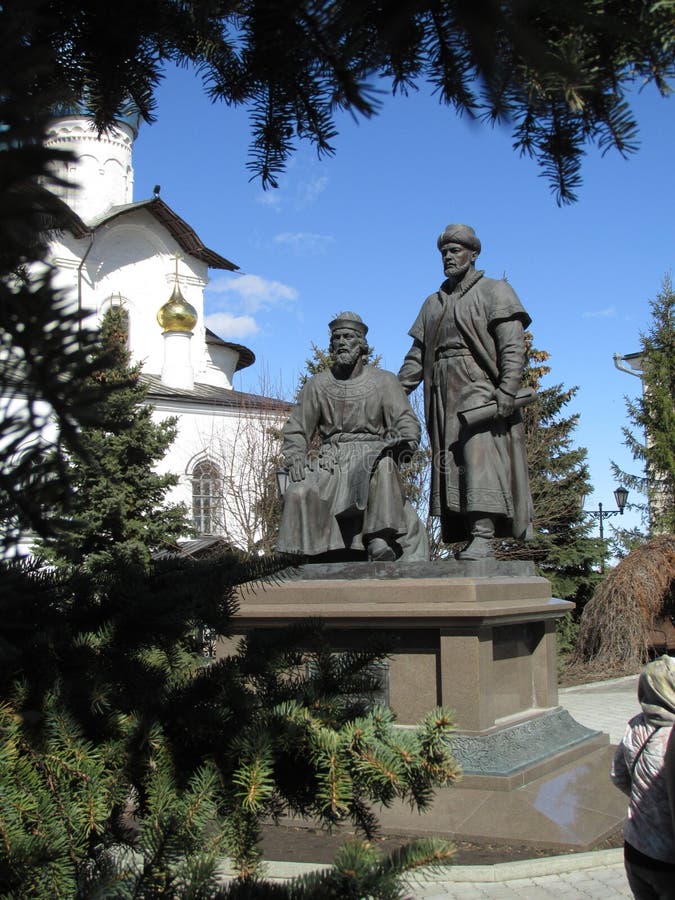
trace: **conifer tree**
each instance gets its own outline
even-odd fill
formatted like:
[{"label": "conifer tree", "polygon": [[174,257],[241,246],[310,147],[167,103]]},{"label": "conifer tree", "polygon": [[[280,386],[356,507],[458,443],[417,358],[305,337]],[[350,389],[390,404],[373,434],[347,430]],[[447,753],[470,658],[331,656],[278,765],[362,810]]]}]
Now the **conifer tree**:
[{"label": "conifer tree", "polygon": [[[103,574],[78,567],[70,574],[31,571],[26,564],[4,565],[0,589],[0,613],[5,623],[0,669],[0,831],[0,896],[16,898],[88,897],[114,891],[117,897],[227,897],[229,889],[218,890],[217,864],[229,855],[239,882],[258,881],[261,823],[285,813],[308,816],[328,826],[351,822],[368,838],[378,831],[371,803],[406,799],[421,811],[428,807],[435,785],[452,783],[458,773],[447,744],[452,721],[444,710],[432,710],[417,730],[396,730],[389,710],[368,707],[367,697],[376,687],[369,668],[378,651],[333,655],[318,626],[307,624],[272,637],[253,634],[234,653],[206,666],[195,638],[195,624],[202,623],[220,635],[228,632],[236,584],[277,571],[279,562],[267,557],[245,565],[228,556],[198,562],[180,557],[153,563],[148,571],[127,565]],[[350,851],[360,862],[340,875],[353,896],[398,897],[391,878],[409,867],[447,860],[452,852],[447,842],[422,842],[389,862],[376,860],[362,843]],[[326,885],[339,876],[339,868],[326,876]],[[300,896],[291,885],[280,896]],[[330,896],[315,885],[314,897]],[[232,896],[246,896],[235,883]]]},{"label": "conifer tree", "polygon": [[640,335],[642,382],[642,395],[636,400],[626,399],[627,414],[632,427],[639,430],[637,434],[627,426],[623,426],[624,443],[636,461],[644,465],[642,473],[627,473],[612,462],[613,473],[626,487],[645,496],[647,502],[631,505],[641,511],[650,536],[662,533],[675,533],[675,329],[674,315],[675,294],[670,276],[666,276],[655,299],[650,301],[651,321],[647,330]]},{"label": "conifer tree", "polygon": [[90,568],[134,561],[146,566],[149,562],[151,551],[173,543],[190,532],[186,506],[164,503],[165,494],[178,482],[174,474],[157,474],[154,466],[163,459],[176,436],[176,418],[154,423],[151,407],[143,402],[148,392],[141,379],[140,365],[131,365],[126,343],[127,317],[121,306],[107,310],[102,320],[100,338],[100,366],[89,376],[94,386],[105,386],[108,395],[99,409],[101,421],[84,427],[80,432],[80,455],[69,460],[66,476],[73,488],[67,518],[57,523],[56,533],[43,541],[44,556],[56,565],[73,565],[85,559]]},{"label": "conifer tree", "polygon": [[475,119],[510,127],[515,149],[535,159],[561,203],[573,201],[587,144],[626,155],[637,150],[635,121],[629,103],[631,87],[652,83],[666,97],[675,68],[672,6],[670,2],[580,0],[497,3],[492,0],[432,0],[399,0],[394,4],[371,0],[296,0],[286,3],[149,0],[118,0],[113,5],[94,0],[7,0],[0,7],[3,59],[11,67],[14,44],[33,49],[43,62],[49,89],[58,88],[65,103],[86,99],[100,129],[105,129],[132,102],[146,121],[152,121],[157,87],[167,61],[195,68],[212,100],[249,109],[251,134],[250,169],[267,185],[274,185],[298,139],[310,140],[321,156],[333,153],[340,110],[368,118],[378,113],[383,88],[397,94],[427,86],[447,108]]},{"label": "conifer tree", "polygon": [[[25,531],[43,534],[52,528],[46,513],[51,504],[66,504],[72,495],[66,474],[66,456],[78,448],[80,424],[95,422],[105,393],[88,378],[94,366],[95,333],[87,328],[68,297],[54,284],[52,267],[44,261],[51,230],[67,228],[73,213],[52,193],[60,184],[49,164],[71,160],[70,153],[43,147],[50,103],[60,97],[42,49],[22,40],[20,24],[3,21],[0,38],[3,65],[0,77],[0,277],[0,395],[3,401],[0,413],[0,556],[15,552]],[[0,18],[8,11],[3,5]]]},{"label": "conifer tree", "polygon": [[579,420],[578,414],[566,415],[564,409],[576,395],[577,387],[566,389],[560,384],[542,387],[542,381],[550,373],[549,354],[534,347],[531,334],[527,333],[527,362],[523,383],[537,391],[537,401],[523,409],[527,446],[528,466],[534,510],[534,538],[527,543],[507,542],[499,555],[509,558],[527,558],[535,560],[541,574],[550,579],[555,596],[577,603],[579,609],[590,598],[598,578],[595,569],[602,551],[598,541],[589,536],[590,526],[582,510],[582,497],[590,490],[586,448],[573,446],[573,436]]}]

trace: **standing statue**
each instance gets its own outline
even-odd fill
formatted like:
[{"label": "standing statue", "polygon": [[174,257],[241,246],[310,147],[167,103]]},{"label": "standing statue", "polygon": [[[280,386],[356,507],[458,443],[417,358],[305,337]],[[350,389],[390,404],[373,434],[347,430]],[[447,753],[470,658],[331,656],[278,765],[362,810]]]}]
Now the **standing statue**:
[{"label": "standing statue", "polygon": [[414,452],[419,444],[420,427],[403,389],[394,374],[365,364],[368,348],[365,338],[368,328],[354,312],[343,312],[330,322],[332,367],[308,379],[283,430],[282,452],[291,479],[284,496],[277,551],[322,559],[429,560],[426,531],[403,492],[397,465],[400,456]]},{"label": "standing statue", "polygon": [[[474,266],[482,245],[470,225],[449,224],[438,240],[446,278],[440,288],[426,299],[409,333],[414,340],[397,377],[409,394],[423,381],[425,415],[432,451],[430,514],[441,518],[441,538],[446,542],[470,540],[457,557],[464,559],[482,559],[493,555],[492,538],[509,536],[524,539],[532,534],[532,504],[529,487],[524,427],[516,399],[526,360],[524,330],[532,321],[507,281],[490,279]],[[487,408],[487,415],[470,415],[477,408]]]}]

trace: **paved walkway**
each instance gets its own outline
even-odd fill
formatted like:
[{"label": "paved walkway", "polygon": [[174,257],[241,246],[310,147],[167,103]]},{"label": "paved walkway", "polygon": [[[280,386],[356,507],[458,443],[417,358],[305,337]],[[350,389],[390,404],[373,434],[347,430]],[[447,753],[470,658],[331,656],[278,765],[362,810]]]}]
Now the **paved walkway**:
[{"label": "paved walkway", "polygon": [[582,725],[608,733],[612,744],[618,744],[622,739],[627,721],[640,711],[637,695],[638,675],[593,683],[559,690],[559,703]]},{"label": "paved walkway", "polygon": [[[490,866],[455,866],[439,873],[423,872],[408,879],[410,897],[428,900],[455,898],[459,900],[545,900],[550,897],[565,900],[631,898],[624,872],[621,849],[616,849],[522,861]],[[627,720],[640,711],[636,695],[637,675],[560,690],[559,701],[575,719],[588,727],[608,733],[612,744],[620,742]],[[275,878],[286,878],[317,867],[307,864],[276,863],[269,863],[268,876]]]},{"label": "paved walkway", "polygon": [[[452,873],[453,880],[444,875],[436,880],[433,874],[408,880],[410,896],[427,900],[440,900],[445,897],[460,900],[484,900],[537,900],[547,898],[564,898],[564,900],[618,898],[632,898],[625,876],[621,850],[610,850],[564,857],[558,857],[485,867],[455,867]],[[473,873],[465,871],[473,868],[482,870]]]}]

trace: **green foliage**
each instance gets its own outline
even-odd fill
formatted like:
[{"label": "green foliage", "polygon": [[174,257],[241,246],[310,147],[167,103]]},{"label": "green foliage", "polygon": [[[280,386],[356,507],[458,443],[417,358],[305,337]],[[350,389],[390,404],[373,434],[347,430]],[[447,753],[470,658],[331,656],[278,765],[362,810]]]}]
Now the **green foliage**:
[{"label": "green foliage", "polygon": [[564,416],[563,409],[575,396],[577,388],[565,389],[559,384],[542,387],[542,381],[550,372],[547,352],[535,349],[528,333],[528,359],[523,384],[537,389],[537,401],[523,410],[526,434],[530,484],[534,507],[534,539],[522,546],[510,541],[500,554],[508,558],[534,558],[541,574],[550,579],[555,596],[576,602],[580,610],[591,596],[599,578],[595,570],[602,555],[601,542],[589,537],[590,524],[582,510],[582,496],[590,490],[585,448],[573,447],[573,436],[578,423],[578,414]]},{"label": "green foliage", "polygon": [[416,453],[401,466],[401,471],[405,493],[426,528],[431,560],[448,558],[452,552],[450,546],[443,543],[441,539],[440,518],[429,515],[430,499],[432,450],[427,429],[424,424],[425,418],[422,385],[407,397],[414,412],[421,424],[420,444]]},{"label": "green foliage", "polygon": [[367,710],[367,696],[374,686],[370,666],[377,653],[332,654],[318,624],[309,623],[276,636],[253,634],[232,654],[206,666],[194,631],[198,622],[224,635],[234,608],[234,585],[276,571],[280,561],[272,559],[244,563],[230,556],[198,561],[176,557],[143,568],[93,572],[85,566],[54,572],[39,571],[27,564],[5,564],[0,589],[0,614],[6,623],[0,659],[0,690],[3,702],[0,718],[0,834],[0,897],[90,896],[115,889],[115,896],[215,896],[217,862],[228,853],[240,878],[252,878],[257,873],[261,822],[285,813],[311,816],[328,826],[350,821],[371,837],[377,825],[370,803],[406,799],[422,811],[429,805],[434,785],[453,782],[458,772],[446,744],[453,723],[443,709],[430,713],[417,730],[396,730],[389,710]]},{"label": "green foliage", "polygon": [[559,668],[564,665],[566,661],[575,648],[579,630],[578,614],[576,617],[572,612],[568,612],[556,621],[556,637]]},{"label": "green foliage", "polygon": [[[641,396],[635,400],[626,399],[627,416],[632,427],[640,431],[637,435],[627,426],[623,427],[624,442],[635,460],[644,464],[642,474],[633,474],[622,471],[613,462],[612,467],[615,476],[632,491],[636,491],[646,496],[646,503],[640,504],[631,503],[631,508],[641,509],[650,536],[662,533],[675,533],[675,329],[674,314],[675,296],[671,279],[667,275],[656,298],[650,302],[651,319],[649,329],[640,335],[640,347],[643,390]],[[630,548],[630,535],[624,533],[622,543]]]},{"label": "green foliage", "polygon": [[131,366],[126,344],[126,316],[120,307],[107,310],[102,322],[97,367],[89,377],[93,390],[98,384],[106,388],[107,396],[98,409],[101,422],[83,427],[79,436],[81,456],[68,458],[65,474],[74,491],[66,518],[53,516],[55,534],[43,540],[42,551],[47,559],[59,565],[74,564],[85,558],[90,568],[135,562],[149,562],[151,550],[167,545],[190,530],[185,506],[164,503],[166,492],[178,482],[175,475],[157,473],[154,466],[164,457],[176,435],[176,420],[171,418],[155,424],[151,407],[144,403],[147,391],[140,379],[140,366]]},{"label": "green foliage", "polygon": [[328,348],[324,349],[312,342],[311,346],[312,352],[312,356],[306,359],[305,364],[306,368],[306,372],[301,374],[299,387],[301,388],[309,378],[332,367],[332,361]]},{"label": "green foliage", "polygon": [[[612,528],[608,541],[611,555],[619,559],[623,559],[632,552],[644,544],[646,540],[646,536],[639,527],[625,528],[618,526]],[[631,503],[628,508],[632,508],[638,504]],[[618,469],[613,472],[619,477]]]},{"label": "green foliage", "polygon": [[3,447],[0,477],[0,555],[14,550],[22,532],[29,528],[42,535],[51,529],[44,508],[69,501],[70,487],[65,471],[67,454],[78,447],[78,424],[96,421],[104,389],[90,381],[95,335],[84,327],[68,298],[53,285],[51,268],[42,262],[50,230],[64,227],[73,214],[48,190],[56,184],[49,170],[49,161],[70,159],[69,154],[43,148],[47,106],[56,97],[48,64],[40,49],[23,40],[22,14],[28,10],[23,4],[4,4],[0,13],[0,50],[3,60],[0,97],[0,393],[4,401],[0,419],[0,443]]},{"label": "green foliage", "polygon": [[420,867],[434,867],[446,865],[455,853],[445,842],[433,839],[414,841],[384,857],[367,842],[351,841],[342,846],[336,857],[332,869],[327,872],[313,873],[295,879],[289,891],[285,886],[250,880],[236,882],[217,895],[228,900],[256,900],[260,898],[290,898],[296,900],[360,900],[367,897],[373,900],[401,900],[409,895],[401,883],[401,875]]},{"label": "green foliage", "polygon": [[365,897],[375,900],[403,900],[408,894],[401,882],[401,875],[422,866],[432,867],[445,865],[452,858],[453,852],[444,842],[432,839],[414,842],[384,857],[366,842],[352,841],[344,845],[337,854],[333,867],[328,873],[313,873],[296,879],[290,895],[282,893],[265,893],[264,885],[253,883],[240,883],[222,895],[229,900],[251,900],[261,898],[291,896],[295,900],[360,900]]},{"label": "green foliage", "polygon": [[[17,686],[14,695],[0,706],[0,761],[2,796],[2,823],[3,845],[11,851],[2,854],[0,860],[0,889],[2,896],[41,897],[75,896],[76,890],[76,870],[85,858],[88,838],[102,828],[114,801],[116,789],[114,771],[107,767],[101,750],[83,738],[76,725],[51,697],[47,698],[42,713],[24,711],[28,701],[26,686]],[[36,736],[36,718],[42,719],[39,737]],[[20,881],[13,876],[16,871],[21,871]]]},{"label": "green foliage", "polygon": [[637,149],[636,125],[626,98],[630,88],[652,82],[665,96],[675,68],[675,32],[671,4],[632,0],[579,0],[514,3],[403,0],[393,6],[370,0],[319,2],[214,4],[208,0],[179,5],[171,0],[122,0],[110,6],[94,0],[14,0],[2,6],[2,31],[40,58],[52,89],[64,103],[86,101],[102,131],[132,103],[147,121],[152,121],[157,87],[166,61],[194,66],[212,100],[249,108],[252,135],[250,169],[267,186],[274,186],[298,138],[311,141],[320,155],[332,154],[339,110],[370,118],[380,107],[378,93],[384,82],[392,92],[405,94],[424,85],[431,87],[441,103],[473,118],[510,126],[515,149],[534,158],[561,203],[574,200],[587,143],[627,155]]}]

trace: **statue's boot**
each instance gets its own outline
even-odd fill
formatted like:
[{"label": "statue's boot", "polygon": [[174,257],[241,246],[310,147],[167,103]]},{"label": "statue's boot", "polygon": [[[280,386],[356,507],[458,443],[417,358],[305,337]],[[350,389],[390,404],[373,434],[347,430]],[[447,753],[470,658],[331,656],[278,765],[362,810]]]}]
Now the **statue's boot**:
[{"label": "statue's boot", "polygon": [[480,560],[493,557],[493,553],[492,542],[494,538],[495,530],[495,523],[492,517],[482,515],[478,516],[470,515],[470,527],[471,539],[469,543],[463,550],[458,553],[457,558],[464,560]]},{"label": "statue's boot", "polygon": [[377,537],[370,540],[367,547],[368,559],[371,561],[395,561],[396,554],[393,548],[382,538]]}]

